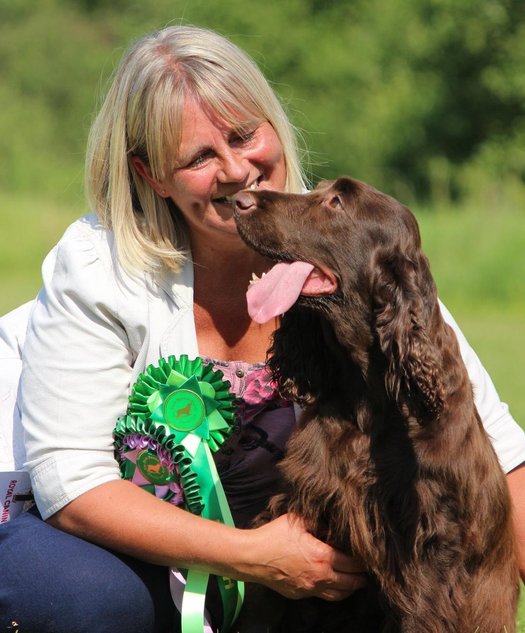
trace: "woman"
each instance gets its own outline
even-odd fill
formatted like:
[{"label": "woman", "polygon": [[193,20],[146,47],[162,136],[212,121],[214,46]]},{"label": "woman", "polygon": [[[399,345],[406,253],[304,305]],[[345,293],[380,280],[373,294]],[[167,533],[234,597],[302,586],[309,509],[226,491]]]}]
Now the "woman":
[{"label": "woman", "polygon": [[[241,189],[253,187],[301,192],[304,184],[291,127],[279,103],[256,66],[239,49],[214,33],[190,27],[172,27],[139,41],[124,57],[90,134],[87,162],[87,189],[95,214],[73,224],[43,264],[44,287],[33,310],[25,344],[20,404],[26,440],[27,462],[41,519],[29,512],[7,526],[0,547],[11,549],[13,562],[0,591],[0,615],[18,622],[23,632],[171,631],[173,614],[165,567],[199,568],[221,576],[262,583],[289,597],[315,596],[339,601],[366,583],[359,562],[314,539],[286,516],[258,529],[239,529],[209,521],[161,501],[128,481],[121,480],[111,445],[115,420],[125,412],[130,387],[146,366],[169,354],[200,356],[223,370],[244,407],[242,429],[216,458],[237,526],[246,527],[272,492],[276,476],[275,464],[294,422],[293,409],[272,393],[262,366],[275,324],[257,325],[247,317],[245,294],[252,273],[262,274],[271,262],[248,250],[237,235],[229,198]],[[508,471],[522,463],[524,454],[522,434],[500,403],[476,361],[471,359],[471,375],[486,402],[486,425],[503,425],[499,435],[517,450],[504,451]],[[509,478],[509,483],[523,477],[519,468]],[[59,579],[50,584],[42,570]]]}]

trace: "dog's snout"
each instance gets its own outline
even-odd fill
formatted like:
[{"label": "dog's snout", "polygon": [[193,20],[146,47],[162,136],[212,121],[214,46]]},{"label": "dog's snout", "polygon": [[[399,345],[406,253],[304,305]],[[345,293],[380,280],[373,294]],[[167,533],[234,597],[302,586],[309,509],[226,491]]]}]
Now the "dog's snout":
[{"label": "dog's snout", "polygon": [[246,191],[241,191],[235,195],[233,199],[235,206],[237,210],[240,214],[247,212],[253,209],[257,206],[256,200],[254,195]]}]

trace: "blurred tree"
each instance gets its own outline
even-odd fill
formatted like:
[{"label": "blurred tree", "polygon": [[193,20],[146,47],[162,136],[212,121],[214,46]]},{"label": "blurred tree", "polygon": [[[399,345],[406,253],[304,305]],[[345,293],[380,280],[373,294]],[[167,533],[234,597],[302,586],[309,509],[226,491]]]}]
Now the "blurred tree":
[{"label": "blurred tree", "polygon": [[409,201],[415,198],[450,199],[482,190],[491,179],[524,189],[525,173],[525,6],[522,0],[292,0],[262,3],[252,0],[181,0],[58,0],[0,0],[0,96],[3,106],[0,118],[0,188],[27,189],[68,196],[80,190],[85,139],[98,94],[125,47],[138,36],[167,24],[192,23],[212,28],[232,39],[254,57],[282,97],[295,124],[302,130],[311,153],[312,180],[348,172]]},{"label": "blurred tree", "polygon": [[0,119],[0,148],[3,158],[0,169],[0,186],[5,189],[53,193],[59,196],[77,195],[81,187],[83,152],[86,134],[95,104],[97,87],[115,41],[103,24],[96,24],[84,19],[74,9],[62,6],[57,0],[44,0],[37,4],[23,1],[4,12],[4,4],[0,5],[0,90],[4,105]]}]

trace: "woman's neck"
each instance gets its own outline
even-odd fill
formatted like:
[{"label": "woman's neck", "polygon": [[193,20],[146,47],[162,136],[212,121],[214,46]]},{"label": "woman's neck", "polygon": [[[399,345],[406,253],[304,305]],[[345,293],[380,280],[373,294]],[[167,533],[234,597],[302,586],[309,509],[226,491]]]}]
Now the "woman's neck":
[{"label": "woman's neck", "polygon": [[276,324],[272,322],[260,325],[252,321],[247,313],[246,294],[253,272],[259,276],[271,266],[271,261],[245,248],[220,253],[213,248],[202,251],[192,248],[192,255],[194,263],[194,304],[196,329],[200,353],[211,358],[226,360],[243,360],[249,362],[264,362]]},{"label": "woman's neck", "polygon": [[232,300],[240,294],[244,297],[253,274],[259,276],[271,268],[272,261],[248,248],[238,237],[236,242],[234,239],[227,249],[220,244],[210,244],[192,243],[191,248],[194,267],[195,283],[196,292],[217,290],[219,283],[222,290],[221,296],[229,295]]}]

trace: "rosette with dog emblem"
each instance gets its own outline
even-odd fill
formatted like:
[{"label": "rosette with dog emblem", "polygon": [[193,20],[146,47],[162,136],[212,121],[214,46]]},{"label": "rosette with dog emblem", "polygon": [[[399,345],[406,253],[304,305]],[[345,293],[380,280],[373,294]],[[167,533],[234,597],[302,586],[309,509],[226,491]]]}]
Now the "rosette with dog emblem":
[{"label": "rosette with dog emblem", "polygon": [[[127,415],[119,419],[114,433],[116,450],[123,478],[131,480],[162,499],[185,507],[190,511],[209,519],[233,526],[233,519],[211,453],[217,451],[231,433],[235,419],[234,395],[229,392],[230,383],[223,379],[223,374],[204,364],[200,358],[193,360],[184,355],[177,359],[173,356],[160,359],[158,366],[150,365],[138,378],[131,391]],[[188,570],[186,574],[186,586],[182,604],[182,633],[196,633],[203,630],[204,601],[209,574],[196,570]],[[239,613],[243,598],[243,583],[226,578],[217,578],[222,599],[224,616],[221,631],[227,631]]]}]

